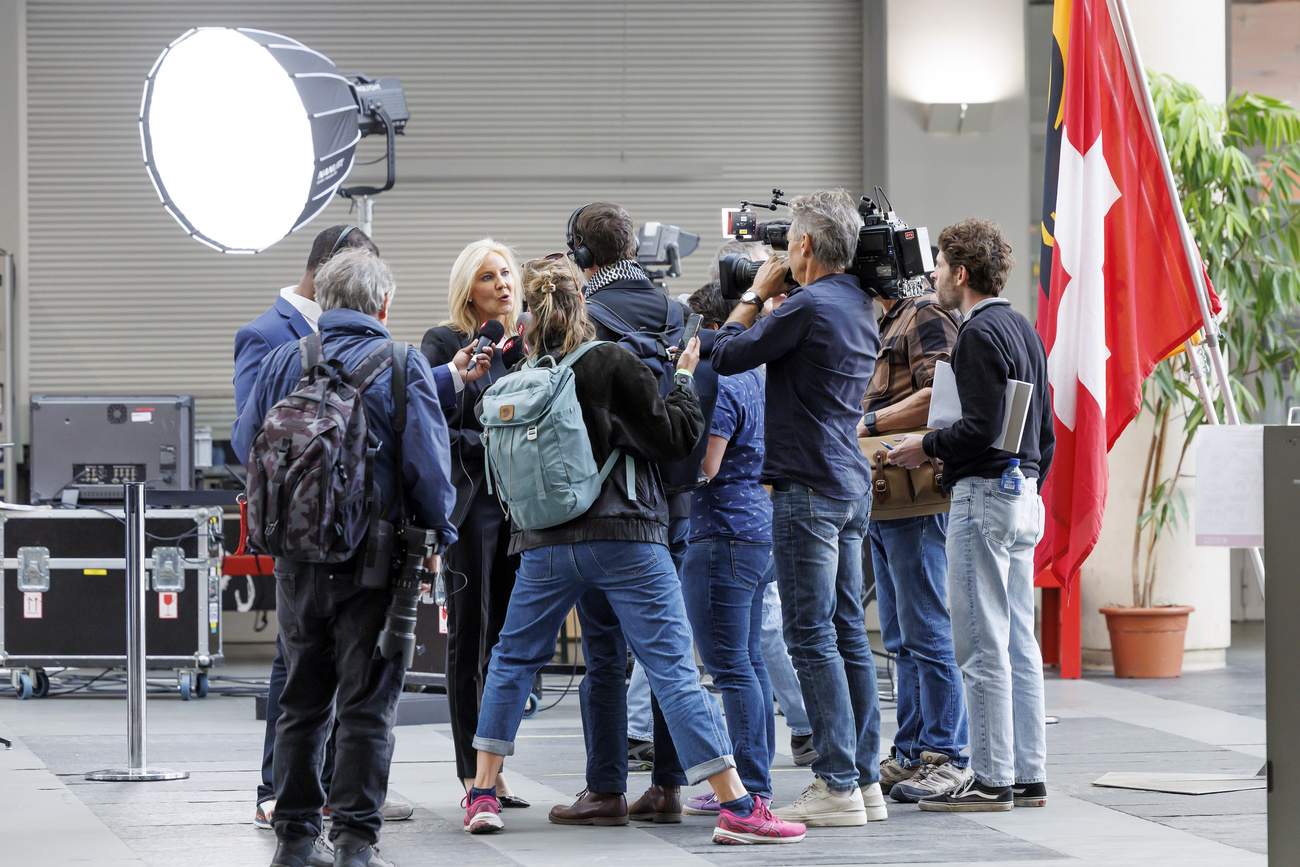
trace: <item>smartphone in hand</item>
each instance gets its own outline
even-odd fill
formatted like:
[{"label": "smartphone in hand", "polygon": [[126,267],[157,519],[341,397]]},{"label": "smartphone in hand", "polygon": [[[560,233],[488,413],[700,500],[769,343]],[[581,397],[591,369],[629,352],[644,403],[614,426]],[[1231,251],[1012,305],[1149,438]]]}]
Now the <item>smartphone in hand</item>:
[{"label": "smartphone in hand", "polygon": [[684,331],[682,339],[678,346],[678,355],[684,350],[697,335],[702,323],[702,315],[693,312],[687,321]]}]

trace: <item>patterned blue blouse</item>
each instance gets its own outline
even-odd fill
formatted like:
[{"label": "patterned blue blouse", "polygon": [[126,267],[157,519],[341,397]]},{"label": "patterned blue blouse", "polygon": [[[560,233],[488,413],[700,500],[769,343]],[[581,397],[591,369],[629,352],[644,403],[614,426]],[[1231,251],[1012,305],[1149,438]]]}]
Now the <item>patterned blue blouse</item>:
[{"label": "patterned blue blouse", "polygon": [[755,369],[732,376],[720,376],[718,396],[709,435],[724,437],[729,441],[718,472],[711,482],[692,494],[691,539],[719,535],[757,543],[771,543],[772,507],[770,497],[759,482],[764,456],[764,416],[765,378]]}]

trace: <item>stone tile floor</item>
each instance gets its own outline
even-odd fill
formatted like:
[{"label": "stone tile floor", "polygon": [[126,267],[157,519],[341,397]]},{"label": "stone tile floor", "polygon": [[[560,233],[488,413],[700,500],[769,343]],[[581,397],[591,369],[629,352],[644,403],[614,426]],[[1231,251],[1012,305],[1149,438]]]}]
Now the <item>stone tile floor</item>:
[{"label": "stone tile floor", "polygon": [[[821,865],[873,864],[944,865],[1203,865],[1217,867],[1266,864],[1266,797],[1263,790],[1197,797],[1097,788],[1091,782],[1107,771],[1255,773],[1264,759],[1263,634],[1258,624],[1237,628],[1227,671],[1189,674],[1178,680],[1137,682],[1090,675],[1079,681],[1047,680],[1047,710],[1062,720],[1048,729],[1050,803],[1046,809],[966,816],[921,813],[915,806],[892,806],[889,820],[862,828],[814,829],[803,844],[775,847],[717,847],[709,842],[710,822],[692,816],[676,827],[638,824],[622,828],[564,828],[547,824],[546,810],[582,789],[583,745],[574,692],[524,725],[509,770],[514,788],[534,803],[532,809],[507,811],[508,833],[472,838],[460,831],[461,814],[447,725],[399,727],[391,790],[418,805],[414,819],[385,827],[382,852],[406,867],[435,863],[478,865],[668,864]],[[275,840],[251,825],[263,727],[253,716],[253,698],[216,696],[186,703],[174,694],[150,695],[148,763],[189,771],[190,780],[168,783],[88,783],[82,775],[90,770],[122,764],[125,758],[125,702],[121,698],[72,695],[22,702],[0,695],[0,736],[14,738],[14,750],[0,752],[0,865],[263,865],[269,863]],[[808,770],[794,767],[785,737],[773,771],[776,803],[789,802],[810,779]],[[218,671],[223,677],[258,675],[265,664],[242,663]],[[545,704],[558,699],[568,677],[551,677]],[[643,773],[628,784],[635,795],[649,782]],[[891,704],[886,707],[886,745],[893,728]]]}]

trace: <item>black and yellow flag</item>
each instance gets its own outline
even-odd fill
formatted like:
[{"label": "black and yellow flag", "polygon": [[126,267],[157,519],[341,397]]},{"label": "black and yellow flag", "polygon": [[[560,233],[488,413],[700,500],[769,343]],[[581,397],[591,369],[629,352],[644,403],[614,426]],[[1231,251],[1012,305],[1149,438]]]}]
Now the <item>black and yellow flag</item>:
[{"label": "black and yellow flag", "polygon": [[1051,307],[1047,302],[1051,295],[1051,279],[1054,250],[1055,216],[1061,143],[1064,115],[1064,109],[1062,100],[1073,0],[1055,0],[1052,31],[1053,36],[1049,92],[1049,103],[1042,213],[1039,282],[1041,296],[1038,303],[1039,331],[1043,332],[1041,319]]}]

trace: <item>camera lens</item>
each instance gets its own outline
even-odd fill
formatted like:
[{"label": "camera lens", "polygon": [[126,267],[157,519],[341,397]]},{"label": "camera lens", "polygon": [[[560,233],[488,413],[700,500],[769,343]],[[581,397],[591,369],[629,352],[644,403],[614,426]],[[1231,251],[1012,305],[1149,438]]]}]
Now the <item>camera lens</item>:
[{"label": "camera lens", "polygon": [[736,253],[723,256],[719,262],[719,273],[720,289],[724,298],[733,299],[738,299],[744,291],[752,287],[756,276],[763,263],[751,260],[746,255]]}]

